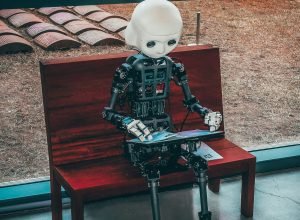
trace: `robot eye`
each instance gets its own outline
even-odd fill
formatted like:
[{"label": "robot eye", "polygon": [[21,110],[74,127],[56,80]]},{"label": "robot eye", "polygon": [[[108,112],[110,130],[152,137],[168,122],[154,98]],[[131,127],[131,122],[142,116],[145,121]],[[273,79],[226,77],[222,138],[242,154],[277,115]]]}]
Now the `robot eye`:
[{"label": "robot eye", "polygon": [[174,39],[170,40],[168,42],[169,47],[170,46],[172,46],[176,44],[176,40]]},{"label": "robot eye", "polygon": [[148,49],[149,48],[153,48],[156,44],[155,41],[149,41],[147,44]]}]

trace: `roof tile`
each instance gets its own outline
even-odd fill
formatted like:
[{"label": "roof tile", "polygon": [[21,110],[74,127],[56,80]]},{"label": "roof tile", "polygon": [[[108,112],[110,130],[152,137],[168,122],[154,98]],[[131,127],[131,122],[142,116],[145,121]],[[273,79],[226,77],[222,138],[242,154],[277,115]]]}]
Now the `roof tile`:
[{"label": "roof tile", "polygon": [[0,26],[0,36],[5,35],[13,35],[22,37],[22,35],[14,30],[8,27],[2,26]]},{"label": "roof tile", "polygon": [[100,30],[102,29],[84,20],[76,20],[68,23],[64,26],[67,30],[73,34],[75,34],[77,35],[88,30]]},{"label": "roof tile", "polygon": [[62,7],[44,7],[39,9],[38,8],[38,12],[44,15],[49,16],[59,12],[69,12],[73,14],[74,14],[70,9]]},{"label": "roof tile", "polygon": [[77,16],[73,14],[66,12],[59,12],[54,14],[49,18],[55,23],[61,25],[67,24],[68,22],[76,20],[80,20],[81,19]]},{"label": "roof tile", "polygon": [[0,10],[0,17],[3,18],[7,19],[8,18],[13,15],[20,13],[25,13],[25,11],[20,9],[2,9],[4,10]]},{"label": "roof tile", "polygon": [[94,30],[89,30],[91,31],[87,31],[79,35],[78,36],[79,39],[88,44],[92,46],[103,45],[123,45],[124,43],[125,42],[117,38],[110,34],[106,33],[102,31]]},{"label": "roof tile", "polygon": [[21,14],[16,14],[12,16],[8,19],[10,23],[14,26],[19,28],[26,27],[30,26],[36,23],[39,23],[44,22],[41,19],[36,16],[32,14],[26,13],[19,13]]},{"label": "roof tile", "polygon": [[33,50],[29,42],[27,41],[23,38],[18,36],[12,35],[4,35],[0,36],[0,54],[10,53],[25,52],[30,52]]},{"label": "roof tile", "polygon": [[0,27],[7,27],[6,23],[0,20]]},{"label": "roof tile", "polygon": [[55,32],[49,32],[41,34],[34,39],[34,42],[44,49],[47,50],[58,50],[74,48],[80,47],[81,43],[63,34]]},{"label": "roof tile", "polygon": [[118,35],[123,39],[125,39],[125,29],[123,30],[118,32]]},{"label": "roof tile", "polygon": [[102,26],[102,27],[112,32],[118,32],[123,30],[127,27],[128,23],[129,22],[119,18],[110,18],[106,20],[105,20],[99,24]]},{"label": "roof tile", "polygon": [[26,31],[28,35],[34,38],[41,34],[45,33],[46,32],[58,32],[66,35],[66,32],[64,31],[60,28],[52,24],[48,23],[37,23],[27,28]]},{"label": "roof tile", "polygon": [[99,11],[103,11],[103,10],[95,5],[89,5],[85,6],[77,6],[72,9],[79,14],[84,16],[87,15],[91,14],[91,13]]},{"label": "roof tile", "polygon": [[107,19],[112,18],[118,18],[126,20],[124,17],[116,15],[111,14],[111,13],[103,11],[104,12],[95,12],[86,16],[87,19],[97,22],[101,22]]}]

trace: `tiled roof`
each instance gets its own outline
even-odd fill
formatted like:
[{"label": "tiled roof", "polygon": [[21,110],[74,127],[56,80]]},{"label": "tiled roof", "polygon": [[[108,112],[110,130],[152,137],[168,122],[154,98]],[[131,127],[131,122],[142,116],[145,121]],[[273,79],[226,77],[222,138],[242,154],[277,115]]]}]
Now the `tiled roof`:
[{"label": "tiled roof", "polygon": [[[14,9],[0,10],[0,36],[2,40],[0,43],[0,53],[14,53],[20,51],[32,51],[30,44],[23,36],[30,39],[39,46],[46,50],[53,50],[66,49],[78,47],[82,44],[86,44],[91,46],[104,45],[117,45],[124,44],[124,30],[128,23],[124,17],[107,12],[94,5],[85,6],[51,7],[36,9],[29,9],[25,10],[19,9]],[[11,24],[15,30],[6,25]],[[18,46],[20,47],[18,51]]]}]

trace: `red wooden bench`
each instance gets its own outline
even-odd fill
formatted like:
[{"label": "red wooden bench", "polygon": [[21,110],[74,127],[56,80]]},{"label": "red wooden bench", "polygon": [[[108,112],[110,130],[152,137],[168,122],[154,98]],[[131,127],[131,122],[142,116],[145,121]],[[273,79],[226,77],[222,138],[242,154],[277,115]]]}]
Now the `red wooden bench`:
[{"label": "red wooden bench", "polygon": [[[133,52],[102,55],[85,57],[44,60],[40,62],[44,106],[49,150],[50,169],[52,200],[52,213],[53,219],[62,219],[61,185],[63,186],[71,198],[72,219],[83,219],[83,204],[87,201],[95,200],[130,194],[148,190],[146,181],[140,174],[139,170],[131,165],[123,155],[121,144],[124,135],[101,117],[101,111],[109,100],[112,78],[116,68]],[[219,49],[208,46],[193,46],[191,47],[179,47],[171,56],[179,59],[184,63],[188,73],[191,90],[199,99],[202,104],[216,111],[222,111],[222,100],[220,66]],[[255,178],[255,157],[229,141],[222,137],[205,142],[225,158],[209,162],[209,188],[215,192],[219,192],[220,178],[236,175],[242,175],[241,213],[248,217],[253,215],[254,184]],[[180,87],[173,84],[169,101],[171,115],[176,126],[179,127],[187,111],[182,103],[183,95]],[[161,177],[160,186],[164,187],[194,182],[194,173],[190,171],[169,174]],[[184,130],[197,129],[207,129],[197,114],[191,114],[185,124]]]}]

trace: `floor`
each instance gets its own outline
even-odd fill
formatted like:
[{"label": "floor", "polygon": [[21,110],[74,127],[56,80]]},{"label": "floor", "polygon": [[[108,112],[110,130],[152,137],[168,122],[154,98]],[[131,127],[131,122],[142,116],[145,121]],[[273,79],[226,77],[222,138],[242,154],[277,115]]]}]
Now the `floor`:
[{"label": "floor", "polygon": [[[271,173],[257,175],[256,180],[255,194],[254,217],[249,219],[266,220],[281,220],[285,219],[292,220],[300,220],[300,168],[296,169],[284,170]],[[136,195],[87,204],[85,208],[85,220],[91,220],[97,219],[106,220],[152,220],[150,201],[148,194]],[[176,190],[160,192],[161,216],[161,220],[198,220],[197,214],[200,209],[198,188],[196,187],[187,187]],[[237,220],[248,219],[240,215],[240,199],[241,181],[237,178],[233,178],[222,181],[221,189],[219,194],[215,194],[209,191],[208,195],[209,201],[209,207],[212,212],[212,219],[219,220]],[[41,213],[28,214],[20,216],[0,218],[4,220],[47,220],[52,218],[50,212],[39,212]],[[63,215],[63,219],[71,219],[69,209],[65,209]]]}]

